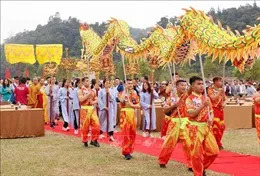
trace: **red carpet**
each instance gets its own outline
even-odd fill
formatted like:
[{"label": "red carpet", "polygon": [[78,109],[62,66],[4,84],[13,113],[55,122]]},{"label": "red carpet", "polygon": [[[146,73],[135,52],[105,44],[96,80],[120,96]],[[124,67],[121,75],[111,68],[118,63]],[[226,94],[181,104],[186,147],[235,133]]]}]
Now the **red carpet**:
[{"label": "red carpet", "polygon": [[[244,155],[226,151],[221,151],[218,157],[209,169],[217,172],[224,173],[236,176],[260,176],[260,157],[248,155]],[[162,143],[162,140],[158,138],[144,138],[137,134],[135,145],[135,151],[154,156],[158,157],[159,155]],[[184,155],[183,154],[181,144],[178,144],[175,150],[172,155],[171,160],[180,162],[185,163]],[[51,129],[47,124],[44,129],[59,133],[67,135],[80,137],[80,134],[76,135],[73,134],[73,130],[68,131],[70,132],[65,132],[61,130],[62,126],[60,123],[59,126],[56,126],[55,129]],[[117,147],[121,147],[121,140],[120,133],[115,133],[115,137],[117,140],[117,142],[112,143],[107,140],[108,139],[98,140],[102,143],[110,144]]]}]

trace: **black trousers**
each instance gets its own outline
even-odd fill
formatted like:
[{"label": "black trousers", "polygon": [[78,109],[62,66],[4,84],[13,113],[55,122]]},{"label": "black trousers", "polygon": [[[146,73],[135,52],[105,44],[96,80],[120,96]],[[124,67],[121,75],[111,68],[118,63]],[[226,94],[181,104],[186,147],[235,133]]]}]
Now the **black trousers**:
[{"label": "black trousers", "polygon": [[[113,131],[109,131],[111,132],[108,132],[109,136],[113,136],[114,132]],[[103,134],[103,131],[100,130],[100,134]]]},{"label": "black trousers", "polygon": [[66,122],[64,122],[63,127],[66,128],[68,127],[68,123]]},{"label": "black trousers", "polygon": [[[76,131],[78,128],[76,116],[75,111],[74,109],[73,111],[75,119],[74,120],[74,125]],[[80,117],[79,116],[79,118],[80,118]]]}]

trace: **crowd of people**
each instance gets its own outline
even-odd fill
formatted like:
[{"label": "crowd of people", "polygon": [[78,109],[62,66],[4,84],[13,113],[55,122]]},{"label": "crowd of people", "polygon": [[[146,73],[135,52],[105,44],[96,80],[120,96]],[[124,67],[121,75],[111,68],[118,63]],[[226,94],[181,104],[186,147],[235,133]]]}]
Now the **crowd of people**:
[{"label": "crowd of people", "polygon": [[[143,137],[153,137],[152,133],[156,128],[155,100],[159,99],[164,109],[164,118],[162,124],[161,136],[164,141],[158,160],[160,167],[165,168],[178,141],[182,142],[188,169],[194,172],[194,175],[205,175],[205,171],[215,159],[220,151],[223,147],[221,141],[225,128],[223,110],[226,100],[226,96],[252,96],[254,101],[257,133],[260,141],[260,86],[249,82],[246,84],[242,81],[235,80],[232,85],[228,83],[223,84],[222,77],[215,77],[212,81],[207,81],[207,96],[205,96],[203,80],[199,77],[193,76],[187,81],[183,79],[176,73],[170,82],[164,81],[160,83],[150,83],[147,76],[137,79],[129,79],[122,82],[118,77],[111,81],[106,79],[98,81],[93,78],[90,82],[87,77],[79,78],[65,79],[58,82],[54,76],[45,79],[35,77],[32,81],[28,78],[22,78],[14,77],[11,81],[7,79],[1,80],[1,101],[10,103],[30,106],[33,108],[44,108],[44,122],[54,128],[58,125],[58,121],[62,116],[63,120],[62,130],[69,131],[71,125],[75,134],[78,134],[80,129],[82,141],[85,147],[92,145],[96,147],[100,147],[98,140],[106,137],[106,133],[111,142],[117,140],[114,136],[114,132],[118,124],[123,135],[122,146],[122,153],[126,160],[131,160],[135,142],[137,109],[141,109],[143,118],[142,128],[143,132]],[[120,120],[117,125],[117,104],[120,103]]]}]

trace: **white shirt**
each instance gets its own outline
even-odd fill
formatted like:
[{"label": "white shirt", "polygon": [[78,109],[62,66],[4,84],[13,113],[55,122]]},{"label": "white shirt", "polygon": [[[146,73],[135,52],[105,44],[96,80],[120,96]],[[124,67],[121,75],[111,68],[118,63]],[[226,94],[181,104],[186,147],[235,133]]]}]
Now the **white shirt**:
[{"label": "white shirt", "polygon": [[244,84],[243,84],[239,86],[239,93],[242,94],[246,94],[247,92],[246,93],[246,88]]}]

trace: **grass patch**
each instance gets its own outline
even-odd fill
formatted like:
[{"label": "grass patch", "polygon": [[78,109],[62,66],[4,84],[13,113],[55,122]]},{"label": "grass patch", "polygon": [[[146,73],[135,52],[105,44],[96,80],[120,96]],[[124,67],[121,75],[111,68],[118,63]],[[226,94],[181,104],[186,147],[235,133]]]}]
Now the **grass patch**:
[{"label": "grass patch", "polygon": [[[67,136],[47,131],[45,136],[36,138],[4,139],[1,140],[1,176],[19,176],[23,175],[30,176],[80,176],[84,175],[97,176],[111,175],[116,176],[120,176],[124,175],[133,176],[141,175],[154,176],[162,175],[167,176],[177,175],[188,176],[194,175],[188,171],[184,164],[172,161],[169,162],[167,170],[159,168],[156,157],[151,156],[135,152],[133,160],[127,161],[124,160],[121,154],[121,149],[109,145],[101,144],[100,148],[91,147],[87,148],[84,147],[79,138]],[[221,176],[225,174],[208,171],[208,175],[215,176]]]},{"label": "grass patch", "polygon": [[258,142],[258,140],[255,127],[251,129],[242,129],[226,130],[224,134],[223,141],[223,146],[225,150],[243,154],[248,154],[253,155],[260,156],[260,145]]}]

